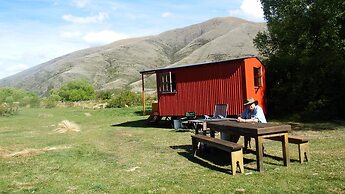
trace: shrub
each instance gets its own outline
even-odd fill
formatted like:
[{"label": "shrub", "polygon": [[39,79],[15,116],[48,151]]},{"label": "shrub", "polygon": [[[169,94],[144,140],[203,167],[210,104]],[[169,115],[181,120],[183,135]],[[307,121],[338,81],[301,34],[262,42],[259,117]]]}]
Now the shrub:
[{"label": "shrub", "polygon": [[155,95],[148,95],[145,97],[145,101],[146,103],[145,104],[149,106],[151,106],[153,102],[157,101],[157,96]]},{"label": "shrub", "polygon": [[40,99],[39,98],[37,95],[28,95],[24,97],[22,101],[23,106],[36,107],[38,107],[40,103]]},{"label": "shrub", "polygon": [[98,91],[96,94],[96,98],[100,100],[107,100],[111,99],[114,93],[113,91],[109,90],[101,90],[103,91]]},{"label": "shrub", "polygon": [[40,101],[40,99],[36,94],[19,89],[15,88],[3,87],[5,88],[0,88],[0,103],[6,103],[11,105],[12,103],[18,104],[14,102],[19,102],[20,107],[21,106],[27,106],[36,107],[39,105]]},{"label": "shrub", "polygon": [[137,93],[129,91],[130,90],[123,90],[118,94],[111,98],[111,99],[109,102],[107,107],[116,108],[124,107],[129,106],[140,105],[141,101],[141,95]]},{"label": "shrub", "polygon": [[56,107],[58,103],[61,99],[62,98],[58,95],[53,93],[54,94],[52,94],[48,97],[43,100],[43,107],[48,108],[52,108]]},{"label": "shrub", "polygon": [[84,80],[77,80],[69,82],[61,87],[57,92],[63,101],[78,101],[91,100],[95,99],[95,92],[94,88],[88,81]]},{"label": "shrub", "polygon": [[18,102],[8,103],[4,102],[6,103],[0,103],[0,116],[3,116],[13,114],[18,111],[19,107],[19,103]]}]

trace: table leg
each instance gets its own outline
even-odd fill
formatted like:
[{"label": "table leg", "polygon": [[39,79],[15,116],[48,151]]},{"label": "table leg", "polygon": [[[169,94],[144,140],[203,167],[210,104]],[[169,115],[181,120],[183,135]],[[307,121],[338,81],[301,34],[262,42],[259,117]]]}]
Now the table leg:
[{"label": "table leg", "polygon": [[195,126],[195,134],[199,134],[199,131],[198,126]]},{"label": "table leg", "polygon": [[256,137],[255,136],[256,152],[257,168],[258,171],[260,172],[264,171],[263,166],[263,138],[260,136]]},{"label": "table leg", "polygon": [[195,134],[199,134],[199,130],[202,130],[202,125],[199,124],[201,123],[193,122],[193,125],[195,129]]},{"label": "table leg", "polygon": [[210,137],[216,138],[215,137],[215,131],[214,130],[210,130]]},{"label": "table leg", "polygon": [[247,151],[248,149],[248,144],[250,147],[249,143],[250,145],[250,141],[251,137],[247,136],[244,136],[244,151]]},{"label": "table leg", "polygon": [[282,146],[283,158],[285,167],[286,166],[288,166],[290,161],[289,155],[288,138],[288,133],[285,133],[283,137]]},{"label": "table leg", "polygon": [[[214,139],[215,135],[215,130],[210,129],[210,137],[213,137]],[[207,131],[207,122],[203,122],[203,125],[202,126],[204,131]]]}]

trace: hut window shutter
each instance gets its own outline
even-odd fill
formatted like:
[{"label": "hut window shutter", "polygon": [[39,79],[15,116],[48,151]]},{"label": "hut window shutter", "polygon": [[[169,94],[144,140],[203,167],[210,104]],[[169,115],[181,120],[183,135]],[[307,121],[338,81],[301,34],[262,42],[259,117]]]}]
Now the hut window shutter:
[{"label": "hut window shutter", "polygon": [[255,68],[254,66],[254,87],[257,88],[261,87],[262,85],[262,74],[260,66],[259,68]]}]

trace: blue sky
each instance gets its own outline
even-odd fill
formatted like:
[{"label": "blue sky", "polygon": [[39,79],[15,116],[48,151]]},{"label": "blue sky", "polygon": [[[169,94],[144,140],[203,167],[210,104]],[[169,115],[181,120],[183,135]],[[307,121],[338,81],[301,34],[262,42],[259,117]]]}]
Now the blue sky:
[{"label": "blue sky", "polygon": [[233,16],[256,22],[264,22],[261,7],[259,0],[144,0],[0,0],[0,79],[6,77],[65,54],[78,50],[91,47],[103,45],[120,39],[152,35],[158,34],[165,31],[183,27],[208,20],[215,17]]}]

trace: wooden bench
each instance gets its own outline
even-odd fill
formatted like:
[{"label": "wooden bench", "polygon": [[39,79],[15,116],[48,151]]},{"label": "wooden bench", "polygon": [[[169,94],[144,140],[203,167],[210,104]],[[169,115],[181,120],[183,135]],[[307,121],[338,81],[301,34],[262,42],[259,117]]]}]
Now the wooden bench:
[{"label": "wooden bench", "polygon": [[[298,145],[299,157],[300,164],[301,163],[305,162],[304,161],[308,162],[310,160],[309,147],[309,139],[305,138],[306,137],[290,136],[289,134],[288,141],[289,143],[296,144]],[[270,138],[265,138],[268,139],[278,141],[282,141],[282,138],[280,137],[268,137]]]},{"label": "wooden bench", "polygon": [[200,142],[211,146],[231,153],[231,154],[232,175],[236,175],[237,167],[239,167],[240,173],[244,173],[243,158],[242,145],[232,142],[219,139],[203,135],[196,134],[191,136],[192,138],[192,146],[193,156],[195,156]]}]

